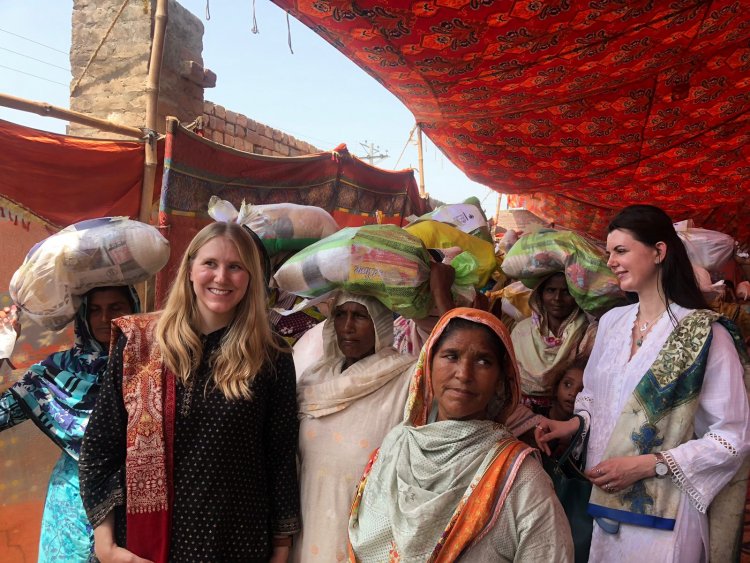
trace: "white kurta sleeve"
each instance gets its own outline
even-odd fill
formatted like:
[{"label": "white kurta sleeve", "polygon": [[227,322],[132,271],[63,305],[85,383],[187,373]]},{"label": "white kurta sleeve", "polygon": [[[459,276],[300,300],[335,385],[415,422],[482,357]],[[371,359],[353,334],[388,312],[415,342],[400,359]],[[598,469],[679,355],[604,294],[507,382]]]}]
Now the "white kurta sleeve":
[{"label": "white kurta sleeve", "polygon": [[584,371],[583,380],[583,389],[576,398],[574,406],[574,414],[580,415],[584,421],[584,436],[589,430],[591,423],[593,408],[594,397],[596,392],[595,386],[595,382],[599,379],[597,373],[603,355],[606,351],[606,337],[609,325],[606,315],[601,320],[598,326],[596,335],[592,349]]},{"label": "white kurta sleeve", "polygon": [[731,337],[725,328],[715,323],[712,328],[713,338],[709,352],[705,376],[695,417],[695,434],[696,438],[663,453],[670,467],[675,484],[687,494],[695,508],[704,513],[718,492],[728,483],[738,470],[745,456],[750,450],[750,410],[748,406],[748,398],[743,378],[744,370]]}]

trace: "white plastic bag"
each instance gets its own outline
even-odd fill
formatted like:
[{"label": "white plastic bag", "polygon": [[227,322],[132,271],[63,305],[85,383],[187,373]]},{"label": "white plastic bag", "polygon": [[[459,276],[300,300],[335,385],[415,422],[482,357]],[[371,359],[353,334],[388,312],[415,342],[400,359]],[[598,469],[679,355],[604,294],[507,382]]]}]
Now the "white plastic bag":
[{"label": "white plastic bag", "polygon": [[720,270],[733,256],[735,247],[735,241],[731,236],[720,232],[705,229],[688,227],[683,222],[675,225],[678,235],[683,242],[692,263],[710,271]]},{"label": "white plastic bag", "polygon": [[155,227],[123,217],[109,217],[79,222],[64,229],[34,246],[27,255],[24,262],[11,279],[9,290],[12,299],[30,319],[49,329],[59,330],[73,320],[80,303],[80,297],[92,288],[113,285],[131,285],[145,280],[156,273],[167,263],[169,256],[169,243]]},{"label": "white plastic bag", "polygon": [[238,212],[230,202],[213,196],[209,200],[208,213],[213,219],[219,221],[233,221],[246,226],[258,235],[271,255],[288,250],[300,250],[338,231],[339,226],[330,214],[322,208],[288,203],[261,205],[250,205],[243,201]]}]

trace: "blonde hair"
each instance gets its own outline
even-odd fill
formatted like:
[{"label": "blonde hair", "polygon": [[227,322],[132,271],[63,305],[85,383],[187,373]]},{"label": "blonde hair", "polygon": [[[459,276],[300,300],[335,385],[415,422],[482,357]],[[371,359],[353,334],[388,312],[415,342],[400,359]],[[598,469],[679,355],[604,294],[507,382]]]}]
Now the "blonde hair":
[{"label": "blonde hair", "polygon": [[191,373],[198,369],[203,352],[203,345],[199,333],[200,320],[196,296],[190,280],[190,271],[196,255],[205,244],[217,237],[224,237],[232,241],[237,248],[242,265],[249,272],[249,281],[246,293],[236,307],[234,316],[222,338],[221,344],[209,360],[214,384],[228,400],[252,398],[251,383],[266,361],[272,363],[281,347],[271,329],[267,313],[267,297],[259,250],[249,233],[242,227],[234,223],[215,222],[205,227],[193,238],[182,258],[177,275],[170,289],[165,306],[157,324],[155,334],[166,367],[172,371],[183,384],[187,383]]}]

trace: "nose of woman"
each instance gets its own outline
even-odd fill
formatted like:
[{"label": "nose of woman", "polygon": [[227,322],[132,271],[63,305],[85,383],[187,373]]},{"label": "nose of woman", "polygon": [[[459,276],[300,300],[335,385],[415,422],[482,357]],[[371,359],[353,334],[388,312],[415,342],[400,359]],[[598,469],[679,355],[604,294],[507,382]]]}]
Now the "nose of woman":
[{"label": "nose of woman", "polygon": [[465,382],[471,380],[473,376],[472,363],[468,358],[461,358],[455,363],[455,368],[454,377],[460,381]]}]

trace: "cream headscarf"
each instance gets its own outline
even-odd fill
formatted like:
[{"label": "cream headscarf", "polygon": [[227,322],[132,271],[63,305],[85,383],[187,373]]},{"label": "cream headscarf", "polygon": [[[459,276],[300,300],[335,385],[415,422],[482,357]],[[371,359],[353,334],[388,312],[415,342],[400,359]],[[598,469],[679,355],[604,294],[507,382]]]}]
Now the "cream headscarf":
[{"label": "cream headscarf", "polygon": [[352,302],[363,305],[367,310],[373,322],[375,330],[375,353],[360,360],[342,371],[344,356],[338,346],[332,315],[325,321],[323,332],[324,352],[322,358],[302,373],[297,384],[297,392],[300,415],[317,418],[338,412],[348,407],[358,399],[366,396],[380,388],[417,361],[413,356],[399,354],[393,347],[393,314],[375,298],[341,292],[336,297],[332,310],[343,303]]},{"label": "cream headscarf", "polygon": [[548,316],[544,310],[540,290],[551,276],[547,276],[534,290],[528,302],[533,312],[531,317],[518,323],[511,334],[520,373],[522,394],[547,397],[553,395],[555,382],[559,376],[559,369],[578,355],[587,355],[593,342],[595,326],[589,332],[589,323],[585,314],[578,306],[562,324],[559,338],[555,337],[549,330]]}]

